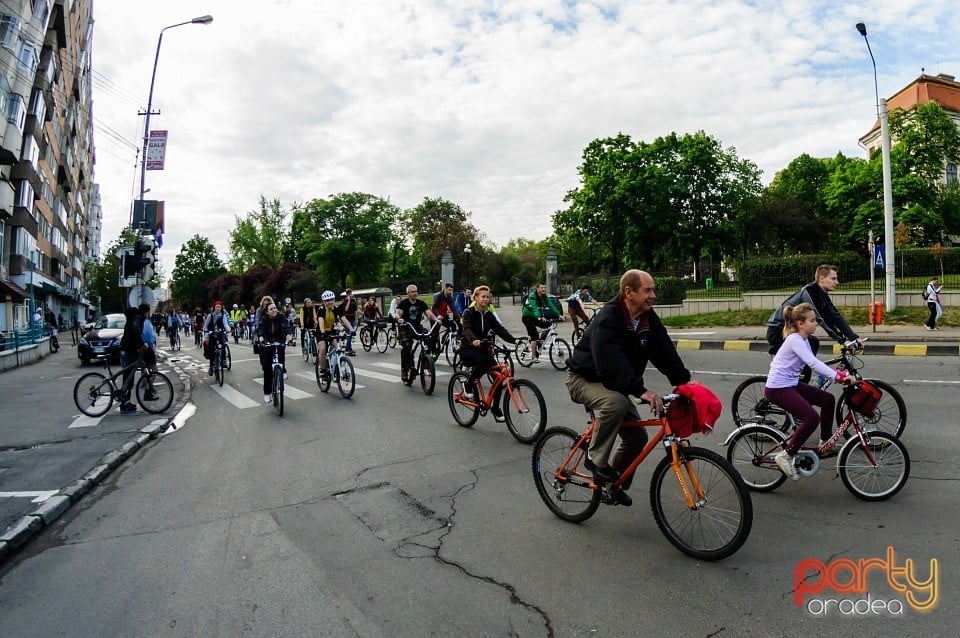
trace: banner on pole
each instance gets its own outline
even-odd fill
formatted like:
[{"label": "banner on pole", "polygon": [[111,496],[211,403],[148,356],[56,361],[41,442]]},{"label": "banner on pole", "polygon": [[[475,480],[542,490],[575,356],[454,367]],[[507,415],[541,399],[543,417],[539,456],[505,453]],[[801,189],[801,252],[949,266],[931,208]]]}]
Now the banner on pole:
[{"label": "banner on pole", "polygon": [[149,136],[146,154],[146,170],[164,170],[165,153],[168,131],[164,130],[150,131]]}]

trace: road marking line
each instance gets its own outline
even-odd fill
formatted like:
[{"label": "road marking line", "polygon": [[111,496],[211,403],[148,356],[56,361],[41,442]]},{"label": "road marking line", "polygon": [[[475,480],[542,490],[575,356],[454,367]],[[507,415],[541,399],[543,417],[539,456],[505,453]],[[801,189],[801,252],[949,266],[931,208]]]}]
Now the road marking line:
[{"label": "road marking line", "polygon": [[[383,362],[376,362],[372,365],[376,366],[398,371],[402,370],[401,369],[401,364],[397,363]],[[453,373],[447,372],[437,371],[436,375],[437,377],[446,376],[451,376]]]},{"label": "road marking line", "polygon": [[925,356],[927,351],[927,345],[905,344],[898,344],[894,346],[894,356]]},{"label": "road marking line", "polygon": [[701,340],[687,339],[678,339],[676,344],[677,350],[700,350],[701,344]]},{"label": "road marking line", "polygon": [[84,415],[80,415],[68,426],[68,429],[77,428],[94,427],[98,426],[103,417],[103,415],[99,417],[91,417]]},{"label": "road marking line", "polygon": [[58,490],[54,490],[50,491],[27,491],[5,492],[0,492],[0,498],[31,498],[33,503],[41,503],[58,493]]},{"label": "road marking line", "polygon": [[926,384],[933,385],[938,385],[942,384],[949,385],[960,385],[960,381],[952,380],[942,380],[908,379],[904,379],[901,383],[908,384],[913,384],[922,385]]},{"label": "road marking line", "polygon": [[210,386],[212,390],[239,409],[245,409],[257,406],[259,403],[250,399],[245,395],[229,385],[220,386],[216,384]]},{"label": "road marking line", "polygon": [[[316,395],[302,391],[292,386],[285,382],[283,395],[287,398],[298,400],[312,397]],[[254,379],[252,380],[262,387],[263,383],[263,377]]]},{"label": "road marking line", "polygon": [[749,372],[716,371],[693,370],[693,374],[704,375],[731,376],[740,376],[744,377],[761,376],[763,373]]},{"label": "road marking line", "polygon": [[[303,371],[295,373],[295,374],[302,377],[310,380],[316,382],[316,377],[315,373],[311,373]],[[359,389],[367,387],[365,385],[355,383],[355,388]]]}]

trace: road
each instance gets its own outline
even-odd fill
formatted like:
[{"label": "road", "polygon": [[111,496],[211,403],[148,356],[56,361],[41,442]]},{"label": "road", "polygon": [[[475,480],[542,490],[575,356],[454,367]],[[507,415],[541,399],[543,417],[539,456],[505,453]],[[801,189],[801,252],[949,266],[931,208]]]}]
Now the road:
[{"label": "road", "polygon": [[[651,515],[645,489],[653,464],[640,467],[632,508],[603,507],[586,524],[574,525],[555,519],[538,499],[530,474],[530,450],[487,416],[470,430],[455,425],[447,409],[445,376],[431,397],[399,383],[398,351],[355,357],[360,386],[352,400],[319,393],[303,360],[289,360],[291,399],[282,418],[260,403],[259,366],[242,346],[235,349],[229,395],[214,389],[191,348],[177,361],[195,383],[191,397],[197,411],[184,427],[147,446],[0,568],[0,620],[4,635],[122,636],[591,636],[668,635],[791,636],[814,631],[854,637],[875,626],[903,636],[955,636],[960,603],[956,522],[960,516],[957,417],[957,365],[955,359],[870,356],[869,374],[897,384],[908,402],[909,423],[903,438],[912,458],[911,477],[904,490],[888,502],[863,503],[846,491],[827,460],[818,475],[754,497],[753,533],[739,553],[720,563],[700,563],[679,553],[662,537]],[[894,608],[907,594],[891,589],[878,566],[867,577],[870,625],[835,601],[826,621],[818,617],[818,600],[865,599],[867,594],[808,593],[799,607],[794,602],[794,570],[803,559],[885,559],[893,547],[895,567],[911,558],[917,577],[928,577],[931,559],[938,561],[938,604],[929,612],[877,610],[879,599]],[[80,370],[63,358],[53,373],[33,365],[35,379],[8,399],[28,431],[31,413],[64,429],[73,417],[67,393]],[[744,375],[765,372],[769,357],[759,352],[690,351],[682,356],[695,375],[726,401]],[[583,426],[584,412],[565,396],[563,373],[541,366],[518,373],[537,382],[548,400],[550,425]],[[105,419],[86,440],[103,439],[133,427],[118,414]],[[723,452],[723,437],[733,428],[726,413],[716,433],[695,443]],[[56,466],[56,444],[35,449],[36,462]],[[651,371],[648,385],[667,391],[664,379]],[[28,407],[54,395],[59,398],[32,412]],[[842,583],[849,574],[841,569],[833,575]],[[921,602],[932,595],[916,587]]]}]

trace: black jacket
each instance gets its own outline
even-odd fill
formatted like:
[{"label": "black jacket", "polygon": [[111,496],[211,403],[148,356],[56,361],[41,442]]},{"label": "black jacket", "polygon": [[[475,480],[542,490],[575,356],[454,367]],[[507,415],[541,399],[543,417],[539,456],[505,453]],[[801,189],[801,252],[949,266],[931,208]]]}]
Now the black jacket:
[{"label": "black jacket", "polygon": [[855,340],[858,336],[834,306],[827,292],[822,289],[816,282],[811,282],[783,302],[779,308],[770,316],[766,324],[769,327],[782,329],[784,325],[782,312],[786,306],[795,306],[805,301],[813,306],[820,325],[830,337],[839,342]]},{"label": "black jacket", "polygon": [[472,341],[488,339],[492,334],[498,335],[506,341],[514,344],[516,339],[503,325],[494,314],[488,310],[483,312],[475,307],[471,307],[462,312],[462,320],[463,330],[461,336],[461,347],[473,348]]},{"label": "black jacket", "polygon": [[264,312],[256,325],[255,332],[256,336],[263,337],[265,342],[285,342],[287,336],[290,332],[289,323],[285,315],[279,312],[274,318],[271,318],[268,313]]},{"label": "black jacket", "polygon": [[570,370],[592,382],[601,381],[606,388],[626,394],[640,396],[646,391],[643,376],[647,363],[652,362],[659,371],[666,376],[671,384],[676,386],[690,381],[690,372],[684,366],[660,319],[652,309],[640,315],[637,329],[633,328],[630,316],[619,295],[603,306],[597,313],[567,361]]},{"label": "black jacket", "polygon": [[121,350],[128,355],[137,356],[143,349],[144,342],[143,337],[143,324],[144,316],[135,308],[128,308],[125,312],[126,321],[121,339]]}]

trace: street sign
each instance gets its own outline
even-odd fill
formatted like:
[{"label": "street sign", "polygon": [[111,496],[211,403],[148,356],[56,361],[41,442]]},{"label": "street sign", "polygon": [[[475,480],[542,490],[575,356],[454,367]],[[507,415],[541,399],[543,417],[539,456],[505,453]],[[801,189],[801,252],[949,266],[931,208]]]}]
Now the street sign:
[{"label": "street sign", "polygon": [[874,248],[874,257],[873,262],[874,268],[885,269],[885,254],[884,245],[875,245]]},{"label": "street sign", "polygon": [[132,307],[136,307],[145,302],[152,305],[154,301],[154,291],[146,285],[137,285],[133,287],[128,295],[128,304]]}]

